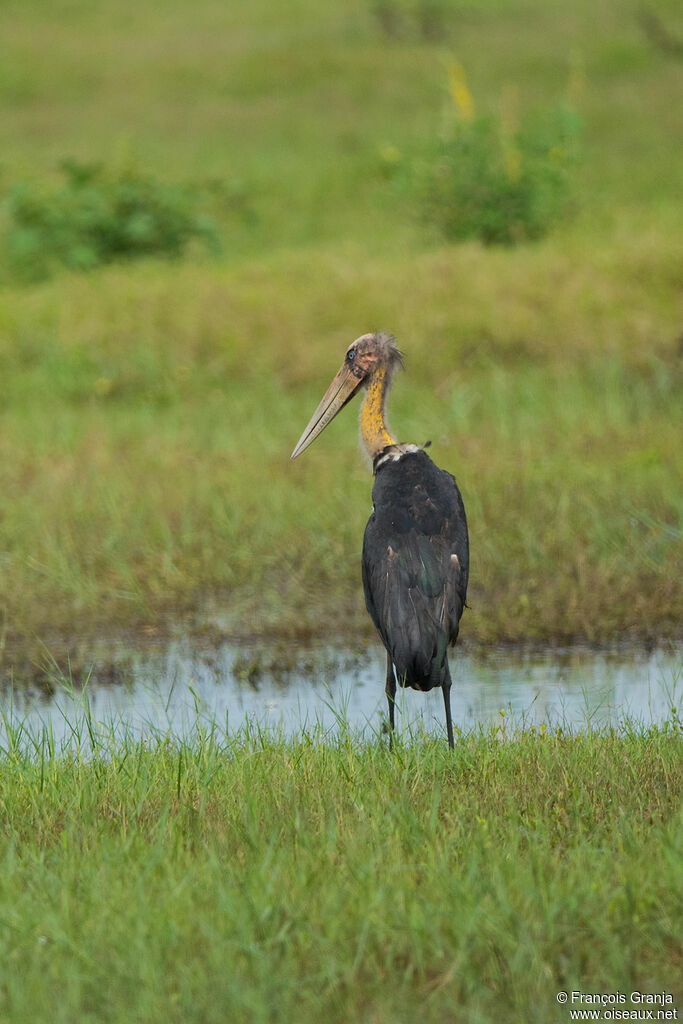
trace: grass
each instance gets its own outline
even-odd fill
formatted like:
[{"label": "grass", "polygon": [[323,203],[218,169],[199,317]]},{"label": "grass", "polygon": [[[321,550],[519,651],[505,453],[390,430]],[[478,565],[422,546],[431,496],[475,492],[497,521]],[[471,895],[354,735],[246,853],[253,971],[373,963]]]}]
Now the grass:
[{"label": "grass", "polygon": [[[23,178],[51,181],[63,157],[139,168],[160,181],[221,182],[224,257],[216,262],[197,252],[180,267],[152,261],[21,286],[0,266],[0,634],[10,646],[113,626],[147,625],[219,604],[230,632],[300,634],[338,629],[368,630],[359,581],[359,552],[372,481],[357,456],[354,419],[347,411],[300,464],[287,458],[351,338],[374,327],[396,331],[409,369],[391,396],[391,423],[403,440],[432,441],[435,460],[456,474],[465,498],[472,537],[472,587],[462,635],[473,640],[662,638],[679,633],[681,620],[680,371],[681,288],[680,111],[671,101],[677,68],[615,0],[600,7],[578,0],[551,14],[535,1],[477,0],[442,10],[441,44],[416,36],[387,39],[370,3],[319,4],[314,18],[303,4],[263,4],[169,3],[162,24],[149,1],[99,4],[13,2],[0,77],[0,183],[7,189]],[[577,216],[547,240],[506,252],[438,242],[387,178],[386,147],[401,161],[419,157],[439,132],[448,98],[448,67],[455,57],[464,65],[478,112],[495,111],[513,88],[521,111],[575,94],[586,130]],[[674,34],[678,24],[675,4],[662,0],[656,9]]]},{"label": "grass", "polygon": [[[438,250],[368,268],[328,254],[280,257],[237,271],[211,267],[122,270],[47,284],[26,294],[5,295],[0,350],[0,437],[3,603],[7,628],[16,635],[112,622],[155,621],[167,610],[191,610],[215,594],[228,607],[233,632],[304,632],[337,621],[341,604],[353,629],[365,628],[358,555],[370,499],[371,477],[358,455],[354,414],[345,412],[304,460],[291,465],[288,455],[359,324],[402,323],[408,369],[391,396],[391,423],[401,438],[432,442],[434,458],[457,474],[469,512],[474,572],[465,634],[475,638],[665,636],[680,622],[680,474],[678,377],[672,347],[675,331],[675,282],[661,272],[671,258],[657,237],[577,262],[578,239],[559,254],[551,244],[514,256],[471,248]],[[647,312],[647,281],[659,280],[659,319]]]},{"label": "grass", "polygon": [[622,727],[598,733],[482,730],[460,736],[454,754],[443,743],[417,736],[390,755],[380,743],[358,740],[342,723],[325,737],[313,729],[293,739],[249,725],[228,735],[220,724],[198,716],[196,733],[184,742],[161,732],[144,740],[93,720],[86,706],[74,719],[72,741],[60,751],[47,730],[28,740],[19,721],[5,720],[0,778],[0,959],[0,1012],[3,1020],[114,1021],[314,1020],[487,1022],[507,1018],[541,1024],[569,1019],[555,1002],[558,990],[671,992],[679,999],[681,790],[680,735],[676,714],[662,727]]}]

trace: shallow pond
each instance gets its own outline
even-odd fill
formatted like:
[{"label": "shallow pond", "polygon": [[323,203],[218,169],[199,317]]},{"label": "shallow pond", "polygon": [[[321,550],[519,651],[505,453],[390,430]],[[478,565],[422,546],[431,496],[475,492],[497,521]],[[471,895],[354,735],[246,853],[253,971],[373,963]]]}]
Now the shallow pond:
[{"label": "shallow pond", "polygon": [[[71,725],[87,699],[92,717],[97,721],[124,726],[140,734],[157,731],[188,736],[196,726],[197,714],[233,731],[248,721],[294,733],[319,725],[333,730],[342,716],[351,726],[371,733],[380,730],[386,713],[384,651],[375,644],[351,652],[333,646],[303,649],[297,646],[202,645],[196,640],[180,639],[133,649],[123,643],[93,658],[91,665],[68,681],[61,672],[45,673],[41,686],[13,672],[0,687],[0,711],[34,731],[49,723],[58,746],[71,735]],[[682,695],[683,647],[673,646],[648,652],[632,648],[593,650],[577,647],[537,651],[503,648],[469,651],[457,648],[451,655],[453,720],[461,730],[498,725],[598,728],[627,720],[639,726],[669,720]],[[419,729],[445,735],[442,695],[438,690],[425,694],[399,690],[397,729]]]}]

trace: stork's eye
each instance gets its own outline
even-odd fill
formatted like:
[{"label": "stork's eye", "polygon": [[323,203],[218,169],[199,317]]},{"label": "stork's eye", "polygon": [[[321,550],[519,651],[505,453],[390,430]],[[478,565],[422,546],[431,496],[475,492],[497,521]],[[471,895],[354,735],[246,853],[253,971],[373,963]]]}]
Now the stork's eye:
[{"label": "stork's eye", "polygon": [[355,350],[354,351],[353,349],[348,351],[347,355],[347,359],[349,363],[353,363],[356,355]]}]

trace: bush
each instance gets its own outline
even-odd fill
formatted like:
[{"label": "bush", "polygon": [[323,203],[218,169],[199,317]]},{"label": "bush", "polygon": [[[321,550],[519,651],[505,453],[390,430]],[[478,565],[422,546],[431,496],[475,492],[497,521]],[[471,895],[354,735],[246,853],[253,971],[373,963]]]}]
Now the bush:
[{"label": "bush", "polygon": [[461,74],[452,76],[451,90],[458,114],[447,135],[438,142],[419,176],[424,209],[428,218],[448,237],[454,239],[478,238],[488,244],[511,244],[540,237],[565,215],[571,204],[573,172],[577,162],[580,120],[568,106],[559,106],[543,114],[528,118],[518,127],[504,108],[500,118],[474,116],[472,101]]},{"label": "bush", "polygon": [[5,239],[10,267],[22,277],[33,280],[46,277],[57,263],[73,269],[84,270],[115,261],[151,256],[180,257],[192,239],[198,239],[214,250],[218,247],[218,238],[212,222],[199,214],[197,191],[181,185],[166,184],[130,169],[114,174],[106,172],[101,166],[65,161],[62,165],[65,182],[61,188],[50,189],[35,183],[21,183],[11,190],[8,197],[9,228]]}]

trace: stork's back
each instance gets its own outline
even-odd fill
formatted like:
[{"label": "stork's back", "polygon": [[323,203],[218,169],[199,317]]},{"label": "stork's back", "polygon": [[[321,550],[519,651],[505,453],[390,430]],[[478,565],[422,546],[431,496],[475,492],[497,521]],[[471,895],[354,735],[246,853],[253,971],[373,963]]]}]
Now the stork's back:
[{"label": "stork's back", "polygon": [[391,658],[400,684],[423,690],[442,685],[446,674],[447,647],[456,641],[466,596],[469,567],[469,552],[467,526],[463,502],[455,480],[449,473],[438,468],[423,450],[405,454],[396,461],[385,461],[378,470],[373,489],[373,513],[366,527],[363,548],[363,580],[367,608]]}]

